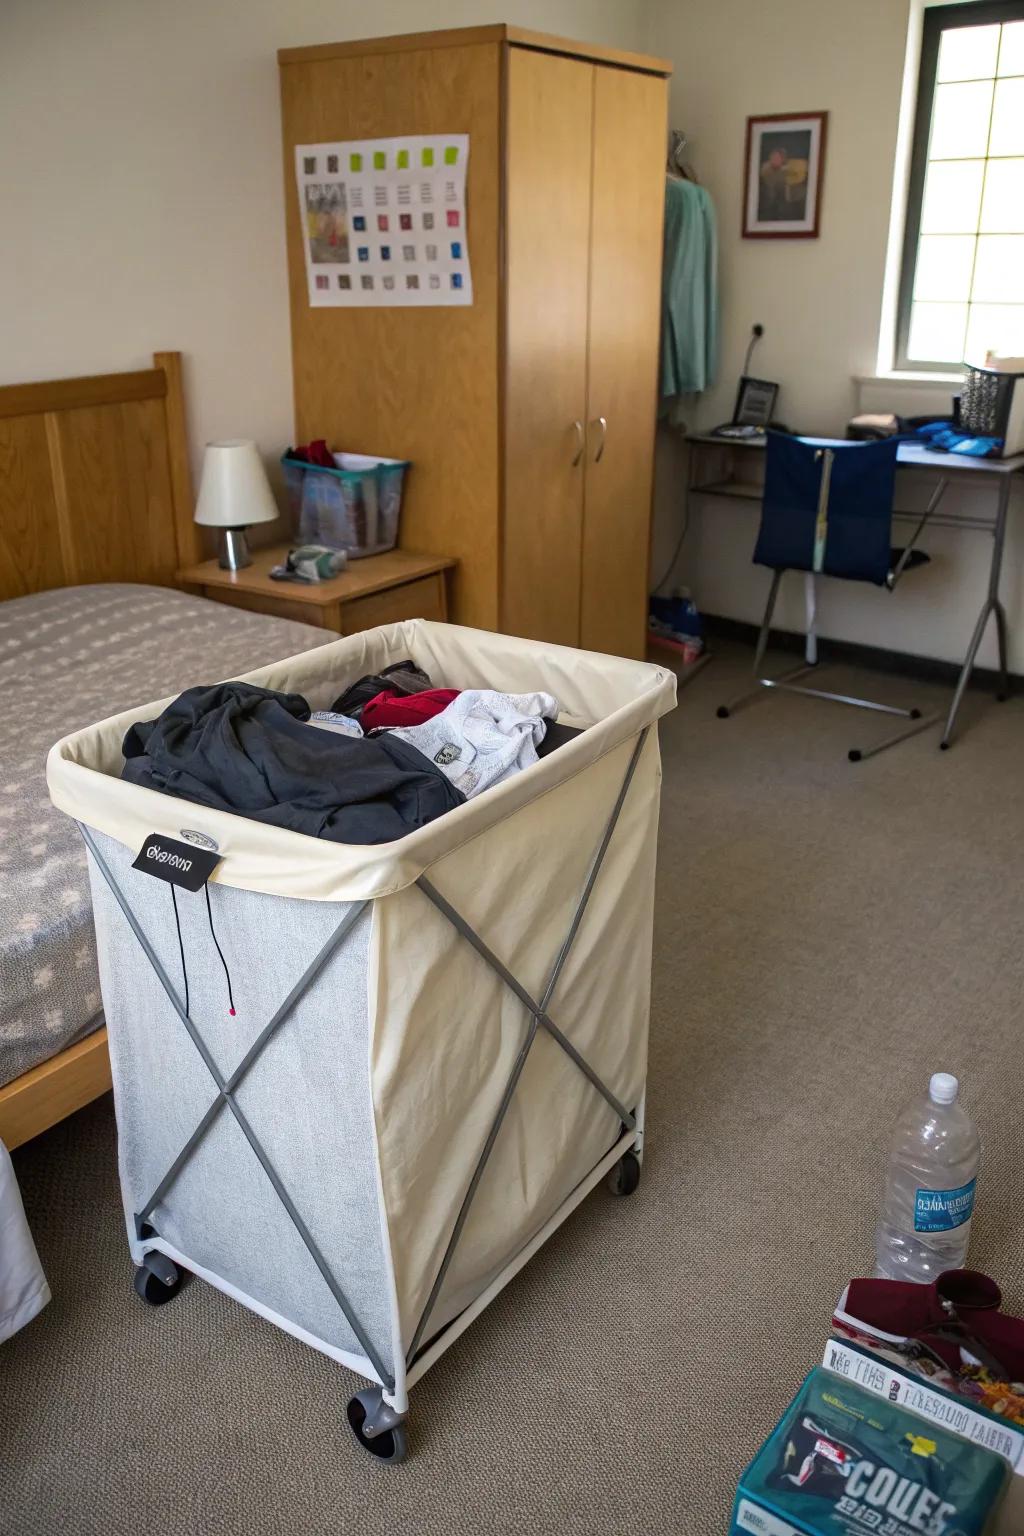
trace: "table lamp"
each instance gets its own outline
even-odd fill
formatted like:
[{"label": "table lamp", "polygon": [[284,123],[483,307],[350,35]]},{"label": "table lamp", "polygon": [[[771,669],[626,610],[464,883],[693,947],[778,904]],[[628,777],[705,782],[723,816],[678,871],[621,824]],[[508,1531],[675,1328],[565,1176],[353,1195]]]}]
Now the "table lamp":
[{"label": "table lamp", "polygon": [[219,567],[228,570],[238,570],[252,564],[244,531],[249,526],[276,520],[280,514],[255,443],[250,440],[232,439],[208,443],[206,447],[195,519],[197,524],[223,529],[223,538],[219,556]]}]

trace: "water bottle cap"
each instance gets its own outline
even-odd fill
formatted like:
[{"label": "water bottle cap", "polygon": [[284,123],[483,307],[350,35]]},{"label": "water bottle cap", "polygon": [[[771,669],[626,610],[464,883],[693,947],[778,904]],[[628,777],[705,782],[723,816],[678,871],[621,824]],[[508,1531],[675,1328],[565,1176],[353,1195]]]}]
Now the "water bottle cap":
[{"label": "water bottle cap", "polygon": [[937,1103],[944,1104],[951,1104],[957,1099],[959,1086],[958,1079],[954,1075],[943,1072],[937,1072],[931,1076],[929,1086],[929,1093],[932,1100]]}]

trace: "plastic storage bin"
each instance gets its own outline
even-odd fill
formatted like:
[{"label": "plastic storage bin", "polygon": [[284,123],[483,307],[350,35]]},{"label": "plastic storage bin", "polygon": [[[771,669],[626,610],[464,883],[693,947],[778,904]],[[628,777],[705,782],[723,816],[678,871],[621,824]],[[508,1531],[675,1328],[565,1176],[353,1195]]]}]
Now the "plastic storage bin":
[{"label": "plastic storage bin", "polygon": [[[361,1444],[384,1462],[403,1456],[409,1389],[586,1195],[607,1175],[621,1195],[637,1186],[643,1137],[655,859],[661,773],[656,720],[675,705],[675,677],[655,666],[416,619],[359,634],[249,674],[246,680],[327,706],[344,686],[407,656],[452,688],[547,689],[560,701],[562,722],[586,729],[539,762],[402,839],[378,847],[335,844],[204,807],[120,780],[122,738],[131,723],[158,714],[161,701],[132,710],[59,741],[47,760],[52,802],[77,820],[86,839],[119,1134],[119,1171],[137,1290],[149,1302],[169,1300],[186,1268],[373,1383],[350,1399],[347,1418]],[[174,889],[133,863],[151,833],[220,856],[206,888]],[[573,1306],[607,1307],[607,1292],[596,1278],[571,1298]],[[221,954],[229,970],[235,1011],[230,1014]]]},{"label": "plastic storage bin", "polygon": [[282,463],[299,542],[346,550],[352,559],[392,550],[397,542],[403,482],[409,462],[343,452],[334,454],[337,469],[313,465],[282,455]]}]

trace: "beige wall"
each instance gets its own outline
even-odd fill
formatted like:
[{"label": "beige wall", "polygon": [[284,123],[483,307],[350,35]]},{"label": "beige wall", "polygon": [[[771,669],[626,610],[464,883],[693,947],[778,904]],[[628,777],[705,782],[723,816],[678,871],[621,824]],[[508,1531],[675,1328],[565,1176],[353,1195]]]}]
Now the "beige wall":
[{"label": "beige wall", "polygon": [[[276,53],[279,46],[504,19],[594,41],[655,51],[674,59],[672,120],[691,136],[692,155],[717,204],[721,239],[722,360],[719,386],[686,414],[706,426],[729,416],[751,323],[767,327],[752,367],[782,382],[780,417],[801,430],[840,431],[857,403],[851,376],[875,369],[908,17],[915,0],[505,0],[379,0],[372,5],[339,0],[0,0],[0,383],[142,366],[155,348],[185,352],[190,434],[196,464],[205,439],[238,434],[253,435],[272,459],[291,436],[292,423]],[[989,546],[983,535],[930,535],[933,569],[906,583],[895,597],[840,583],[825,584],[820,607],[822,633],[953,659],[963,651],[983,585]],[[738,236],[746,115],[805,109],[831,113],[820,240],[745,242]],[[696,514],[678,571],[707,610],[749,620],[759,615],[766,575],[749,564],[757,517],[752,505],[718,500]],[[654,570],[659,575],[681,525],[684,456],[677,442],[663,435],[659,448]],[[1024,545],[1013,530],[1005,567],[1014,666],[1024,671],[1020,584]],[[797,582],[781,606],[781,622],[797,628],[801,615]],[[902,405],[875,389],[865,406]]]},{"label": "beige wall", "polygon": [[0,0],[0,384],[144,366],[155,349],[179,349],[185,354],[190,436],[196,464],[206,439],[250,435],[274,458],[291,438],[292,419],[277,47],[504,20],[612,45],[636,46],[644,0],[374,0],[79,0]]},{"label": "beige wall", "polygon": [[[948,410],[952,386],[925,393],[887,384],[859,392],[853,377],[876,372],[908,29],[921,0],[775,0],[767,6],[744,0],[652,0],[646,45],[674,59],[671,120],[690,136],[692,159],[716,204],[720,234],[721,362],[718,386],[699,400],[684,403],[688,425],[707,428],[730,418],[752,323],[763,322],[766,334],[755,351],[750,371],[782,383],[777,416],[796,431],[841,434],[854,411],[889,409],[905,414]],[[963,657],[984,594],[992,542],[984,534],[933,530],[922,542],[934,559],[928,572],[911,575],[894,595],[853,583],[820,582],[819,625],[822,634],[952,661]],[[745,126],[747,115],[827,109],[829,120],[820,239],[745,241],[740,236]],[[704,611],[747,621],[761,620],[769,573],[750,564],[759,513],[755,503],[707,498],[694,500],[694,513],[674,582],[689,585]],[[686,455],[679,439],[664,430],[659,433],[653,573],[661,576],[682,526]],[[1011,520],[1003,592],[1009,610],[1011,665],[1024,671],[1020,573],[1024,558],[1020,515]],[[777,621],[798,630],[803,624],[802,582],[793,576],[784,582]],[[900,505],[922,507],[927,487],[902,480]],[[960,506],[991,512],[992,499],[956,493]],[[995,664],[994,635],[988,636],[980,657],[983,665]]]},{"label": "beige wall", "polygon": [[[852,374],[874,372],[891,200],[890,196],[910,0],[777,0],[764,6],[747,0],[656,0],[652,42],[674,60],[671,118],[690,135],[692,158],[714,198],[719,215],[722,340],[720,383],[700,404],[699,419],[710,425],[730,417],[752,323],[763,322],[766,331],[754,354],[753,370],[784,384],[778,407],[781,420],[811,432],[843,427],[853,408]],[[747,115],[828,110],[829,127],[819,239],[745,240],[739,237]]]}]

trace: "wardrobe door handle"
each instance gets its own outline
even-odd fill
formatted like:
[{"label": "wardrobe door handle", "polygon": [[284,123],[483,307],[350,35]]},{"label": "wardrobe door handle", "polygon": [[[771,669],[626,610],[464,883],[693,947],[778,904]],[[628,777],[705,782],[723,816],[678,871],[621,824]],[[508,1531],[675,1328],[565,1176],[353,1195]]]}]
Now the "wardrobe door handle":
[{"label": "wardrobe door handle", "polygon": [[572,460],[572,467],[578,466],[581,461],[585,447],[585,432],[582,420],[577,419],[573,422],[573,426],[577,435],[577,450]]},{"label": "wardrobe door handle", "polygon": [[599,445],[594,458],[595,463],[600,462],[605,448],[608,424],[607,419],[603,416],[599,416],[594,425],[599,425],[601,429],[601,436]]}]

